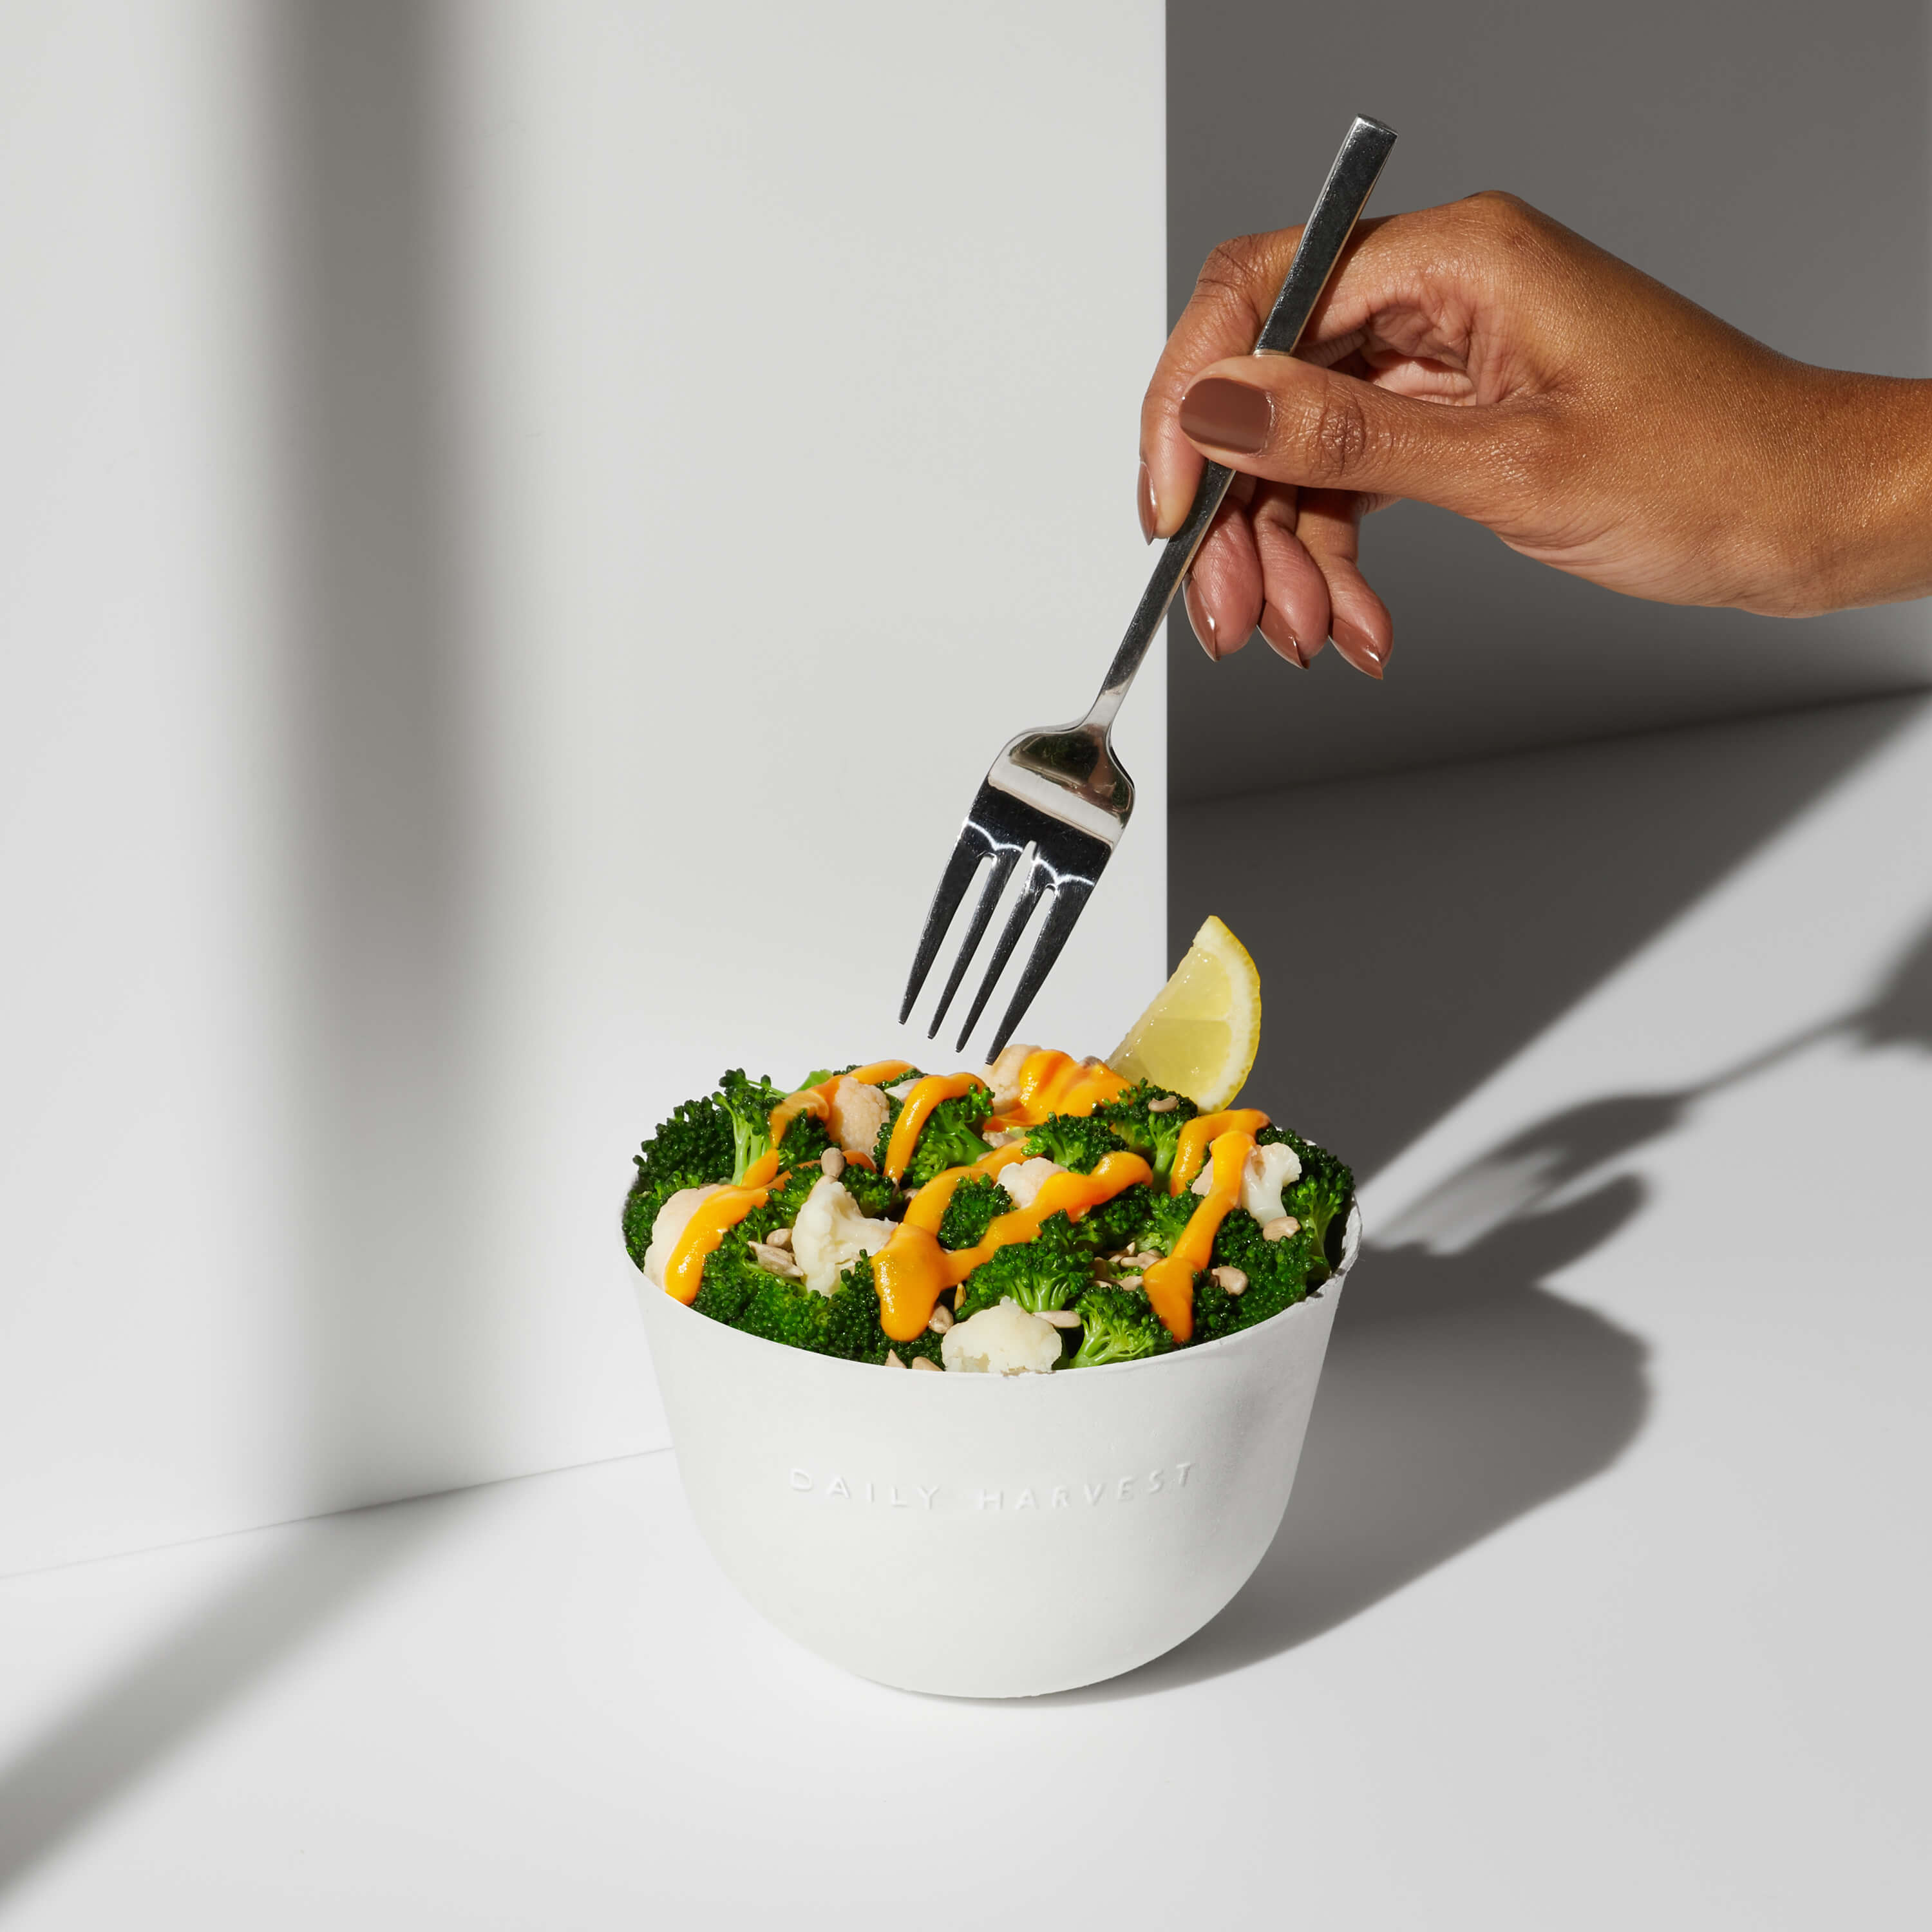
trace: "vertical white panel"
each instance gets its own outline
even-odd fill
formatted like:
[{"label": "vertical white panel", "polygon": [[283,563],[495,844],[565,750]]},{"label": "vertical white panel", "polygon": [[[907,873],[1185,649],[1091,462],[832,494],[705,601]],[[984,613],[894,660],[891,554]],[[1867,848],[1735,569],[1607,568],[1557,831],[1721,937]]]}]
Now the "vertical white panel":
[{"label": "vertical white panel", "polygon": [[[0,319],[0,490],[16,533],[0,583],[4,641],[4,1260],[0,1276],[0,1568],[14,1568],[624,1451],[661,1438],[614,1228],[634,1141],[678,1098],[740,1061],[779,1075],[899,1046],[890,1021],[922,906],[974,782],[1006,734],[1084,706],[1136,596],[1147,562],[1131,519],[1135,408],[1162,326],[1162,16],[1151,4],[920,10],[512,3],[445,9],[318,2],[272,9],[40,8],[8,15],[0,239],[17,302]],[[1136,824],[1028,1030],[1102,1052],[1163,968],[1164,692],[1151,665],[1120,733],[1142,794]]]},{"label": "vertical white panel", "polygon": [[301,1098],[294,1076],[289,840],[269,436],[271,404],[254,178],[262,160],[254,46],[231,10],[37,5],[0,13],[0,1568],[16,1568],[263,1517],[301,1494],[310,1388],[290,1238]]}]

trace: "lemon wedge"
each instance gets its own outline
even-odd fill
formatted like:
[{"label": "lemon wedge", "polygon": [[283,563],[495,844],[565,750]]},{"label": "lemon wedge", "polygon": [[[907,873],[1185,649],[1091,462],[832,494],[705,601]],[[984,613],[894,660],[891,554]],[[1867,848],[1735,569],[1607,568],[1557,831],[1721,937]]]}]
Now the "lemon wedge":
[{"label": "lemon wedge", "polygon": [[1253,959],[1222,920],[1211,916],[1202,926],[1180,964],[1106,1061],[1115,1072],[1131,1080],[1144,1079],[1186,1096],[1206,1112],[1227,1107],[1243,1086],[1258,1052],[1261,1018],[1261,982]]}]

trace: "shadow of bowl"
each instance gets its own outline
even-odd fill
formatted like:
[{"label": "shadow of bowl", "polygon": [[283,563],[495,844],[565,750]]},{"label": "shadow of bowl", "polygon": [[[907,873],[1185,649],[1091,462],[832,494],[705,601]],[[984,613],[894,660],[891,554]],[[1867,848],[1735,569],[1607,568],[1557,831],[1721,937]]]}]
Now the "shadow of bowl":
[{"label": "shadow of bowl", "polygon": [[1625,1176],[1560,1209],[1513,1220],[1462,1253],[1436,1256],[1420,1247],[1365,1250],[1337,1317],[1324,1378],[1282,1526],[1250,1581],[1222,1614],[1188,1643],[1126,1677],[1065,1694],[1087,1700],[1144,1694],[1234,1672],[1303,1643],[1355,1616],[1508,1523],[1609,1468],[1641,1431],[1650,1405],[1647,1345],[1629,1331],[1539,1285],[1554,1267],[1598,1245],[1635,1212],[1642,1190]]}]

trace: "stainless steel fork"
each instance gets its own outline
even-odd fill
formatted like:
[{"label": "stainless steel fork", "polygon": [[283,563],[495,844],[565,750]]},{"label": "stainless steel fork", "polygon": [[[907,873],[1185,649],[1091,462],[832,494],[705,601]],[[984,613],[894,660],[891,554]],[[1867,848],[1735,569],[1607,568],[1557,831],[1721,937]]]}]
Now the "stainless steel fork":
[{"label": "stainless steel fork", "polygon": [[[1208,462],[1183,528],[1166,544],[1096,700],[1084,716],[1071,724],[1022,733],[998,754],[975,796],[931,904],[899,1012],[902,1024],[908,1016],[975,874],[992,861],[979,899],[928,1031],[935,1036],[1018,862],[1030,850],[1031,862],[956,1044],[962,1050],[1042,896],[1052,896],[1010,1003],[986,1053],[989,1060],[1005,1046],[1064,946],[1132,814],[1134,786],[1111,747],[1111,724],[1234,478],[1232,470]],[[1397,137],[1380,122],[1358,116],[1342,143],[1254,352],[1258,354],[1292,354]]]}]

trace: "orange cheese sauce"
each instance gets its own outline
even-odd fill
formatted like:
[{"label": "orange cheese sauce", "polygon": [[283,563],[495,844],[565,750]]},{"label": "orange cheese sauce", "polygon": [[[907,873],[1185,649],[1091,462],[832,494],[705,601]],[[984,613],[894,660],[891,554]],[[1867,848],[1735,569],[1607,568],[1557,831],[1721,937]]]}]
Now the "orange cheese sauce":
[{"label": "orange cheese sauce", "polygon": [[906,1096],[887,1144],[885,1172],[894,1181],[902,1179],[910,1160],[920,1132],[934,1108],[944,1101],[958,1097],[986,1084],[980,1077],[967,1072],[950,1076],[928,1076],[914,1084]]},{"label": "orange cheese sauce", "polygon": [[749,1166],[738,1186],[742,1188],[755,1189],[768,1186],[778,1172],[779,1156],[775,1147]]},{"label": "orange cheese sauce", "polygon": [[848,1078],[860,1083],[884,1087],[914,1070],[910,1062],[895,1060],[873,1063],[856,1068],[850,1075],[834,1075],[816,1085],[788,1095],[770,1112],[770,1132],[773,1149],[779,1146],[790,1126],[801,1113],[808,1113],[823,1120],[830,1112],[832,1093],[840,1078]]},{"label": "orange cheese sauce", "polygon": [[890,1085],[914,1070],[911,1064],[902,1060],[887,1060],[857,1067],[850,1075],[837,1077],[849,1078],[860,1083],[884,1088]]},{"label": "orange cheese sauce", "polygon": [[1193,1332],[1193,1277],[1209,1264],[1214,1239],[1226,1214],[1240,1202],[1244,1165],[1255,1144],[1251,1130],[1231,1128],[1220,1132],[1213,1142],[1209,1191],[1192,1214],[1171,1256],[1148,1267],[1142,1281],[1155,1311],[1178,1344],[1189,1342]]},{"label": "orange cheese sauce", "polygon": [[941,1294],[958,1284],[1002,1246],[1033,1240],[1050,1215],[1063,1211],[1075,1220],[1133,1185],[1150,1180],[1150,1170],[1141,1156],[1123,1151],[1107,1155],[1090,1175],[1062,1172],[1049,1176],[1030,1205],[996,1218],[981,1243],[974,1248],[951,1252],[940,1246],[936,1232],[953,1193],[967,1177],[976,1172],[994,1173],[1024,1156],[1018,1145],[1000,1148],[975,1165],[946,1170],[916,1195],[898,1232],[873,1259],[884,1330],[892,1340],[911,1341],[927,1328]]},{"label": "orange cheese sauce", "polygon": [[1198,1174],[1209,1145],[1225,1133],[1237,1132],[1251,1136],[1270,1124],[1269,1115],[1257,1109],[1239,1108],[1198,1116],[1185,1124],[1180,1132],[1170,1183],[1170,1194],[1178,1196],[1190,1186]]},{"label": "orange cheese sauce", "polygon": [[704,1262],[718,1246],[727,1233],[768,1201],[770,1185],[783,1178],[776,1173],[776,1155],[770,1155],[775,1172],[761,1183],[752,1184],[748,1170],[747,1184],[723,1188],[700,1204],[674,1246],[664,1270],[666,1292],[688,1306],[694,1300],[700,1287]]},{"label": "orange cheese sauce", "polygon": [[1064,1052],[1042,1049],[1030,1054],[1023,1063],[1017,1084],[1018,1098],[998,1119],[997,1125],[1004,1130],[1036,1125],[1054,1114],[1084,1115],[1129,1089],[1131,1084],[1099,1060],[1077,1061]]}]

